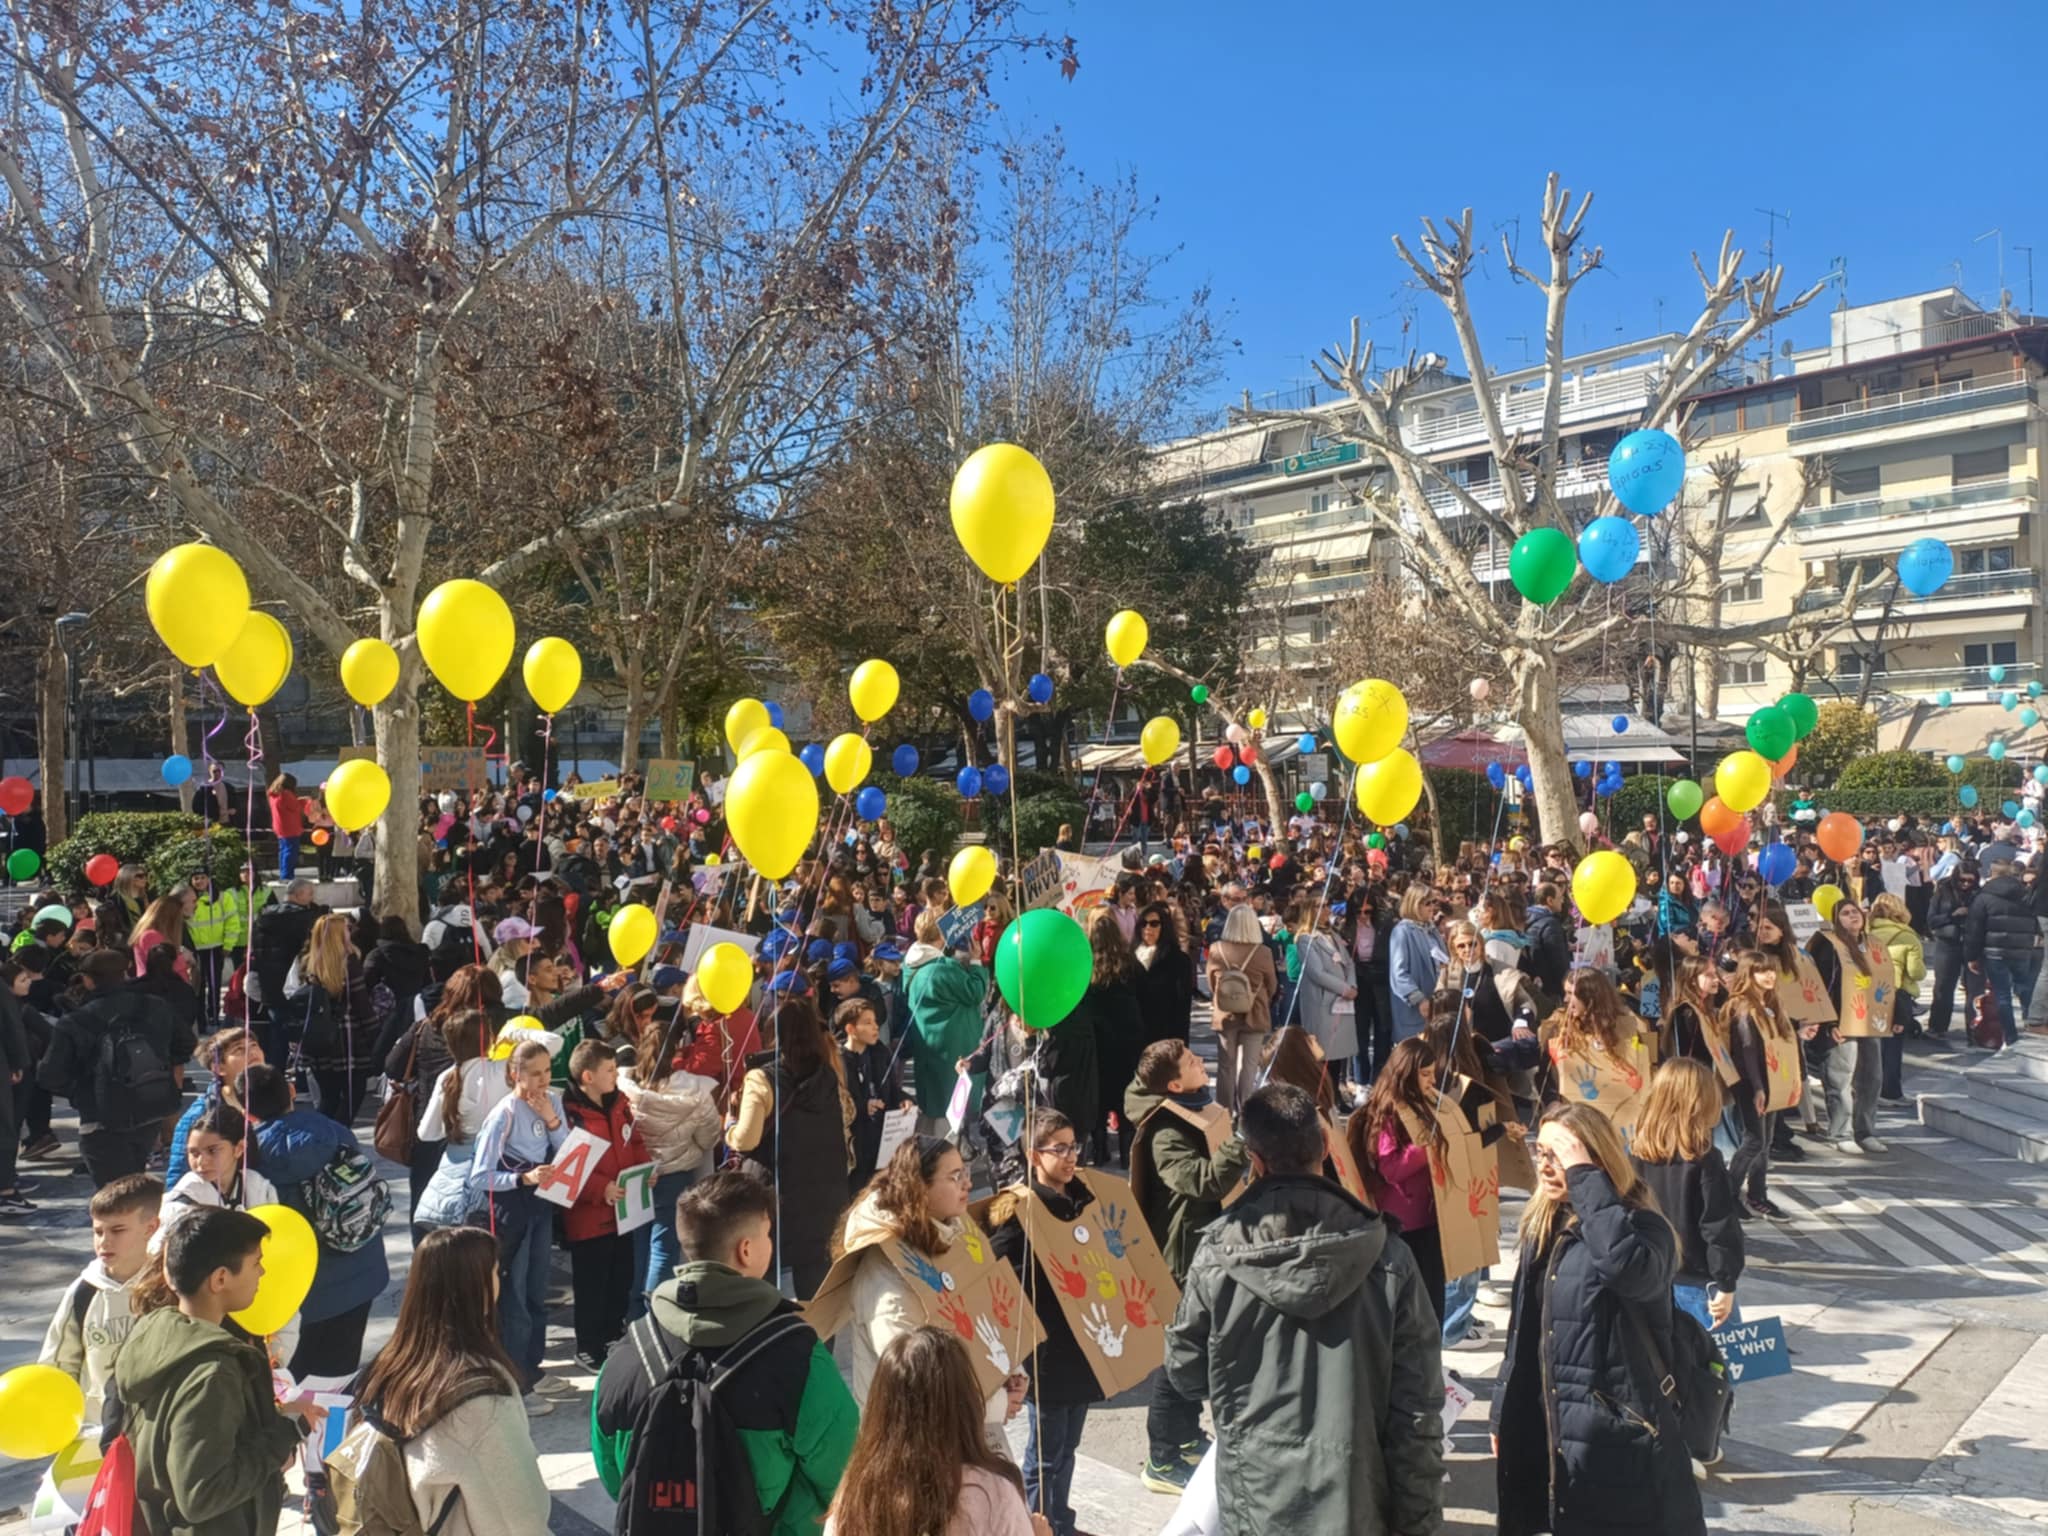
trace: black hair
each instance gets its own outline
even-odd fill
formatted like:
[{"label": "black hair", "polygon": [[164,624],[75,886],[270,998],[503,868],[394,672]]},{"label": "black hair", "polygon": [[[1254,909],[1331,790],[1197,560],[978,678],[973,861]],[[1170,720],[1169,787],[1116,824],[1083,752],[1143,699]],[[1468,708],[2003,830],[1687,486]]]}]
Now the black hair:
[{"label": "black hair", "polygon": [[188,1138],[192,1133],[205,1132],[232,1144],[244,1142],[247,1132],[247,1120],[243,1112],[224,1100],[217,1098],[203,1108],[187,1131]]},{"label": "black hair", "polygon": [[1269,1174],[1319,1174],[1325,1157],[1324,1133],[1313,1096],[1292,1084],[1272,1083],[1258,1090],[1245,1103],[1240,1118],[1240,1133],[1247,1149],[1258,1156]]},{"label": "black hair", "polygon": [[164,1244],[164,1270],[173,1289],[182,1297],[198,1295],[216,1270],[239,1270],[249,1256],[259,1251],[270,1230],[262,1220],[245,1212],[216,1207],[200,1207],[174,1225]]},{"label": "black hair", "polygon": [[772,1223],[775,1209],[775,1192],[771,1187],[741,1172],[728,1171],[714,1174],[689,1187],[677,1200],[676,1222],[681,1248],[688,1261],[725,1263],[730,1257],[742,1229],[765,1217]]},{"label": "black hair", "polygon": [[243,1100],[246,1111],[260,1121],[279,1119],[289,1112],[292,1106],[289,1079],[281,1068],[267,1063],[249,1067],[245,1074]]}]

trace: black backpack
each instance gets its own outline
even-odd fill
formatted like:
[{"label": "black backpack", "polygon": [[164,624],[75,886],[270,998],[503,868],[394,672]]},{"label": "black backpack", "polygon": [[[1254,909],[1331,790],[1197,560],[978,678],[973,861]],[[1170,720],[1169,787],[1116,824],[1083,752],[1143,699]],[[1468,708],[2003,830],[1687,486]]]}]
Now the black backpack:
[{"label": "black backpack", "polygon": [[183,1097],[168,1062],[150,1038],[124,1013],[108,1022],[99,1037],[92,1077],[97,1123],[106,1130],[127,1131],[157,1123],[179,1112]]},{"label": "black backpack", "polygon": [[341,1032],[336,1018],[334,1001],[325,988],[315,983],[309,983],[304,990],[305,1008],[299,1027],[298,1049],[304,1055],[314,1057],[328,1057],[338,1052],[342,1046]]},{"label": "black backpack", "polygon": [[1711,1467],[1722,1458],[1721,1442],[1732,1417],[1735,1395],[1721,1351],[1709,1331],[1693,1315],[1673,1307],[1673,1353],[1668,1365],[1645,1319],[1635,1307],[1624,1306],[1655,1375],[1657,1391],[1670,1407],[1690,1456]]},{"label": "black backpack", "polygon": [[[734,1375],[778,1345],[802,1342],[803,1363],[796,1390],[784,1395],[789,1407],[784,1428],[791,1430],[815,1335],[794,1307],[784,1306],[722,1351],[674,1350],[650,1313],[635,1321],[626,1336],[650,1389],[633,1425],[633,1437],[615,1514],[614,1536],[771,1536],[796,1485],[795,1474],[772,1510],[763,1510],[748,1454],[728,1399]],[[625,1365],[624,1350],[614,1350],[613,1369]]]}]

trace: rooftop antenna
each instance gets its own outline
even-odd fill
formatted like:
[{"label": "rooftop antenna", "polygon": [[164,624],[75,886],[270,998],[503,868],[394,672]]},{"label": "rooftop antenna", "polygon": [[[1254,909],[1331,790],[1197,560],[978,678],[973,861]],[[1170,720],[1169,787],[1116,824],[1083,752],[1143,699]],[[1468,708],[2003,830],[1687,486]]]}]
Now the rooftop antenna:
[{"label": "rooftop antenna", "polygon": [[[1758,207],[1756,211],[1766,216],[1768,222],[1765,252],[1765,267],[1767,271],[1775,266],[1775,236],[1778,222],[1783,219],[1789,230],[1792,220],[1790,212]],[[1775,344],[1774,323],[1765,331],[1765,378],[1771,378],[1773,369],[1772,357]]]},{"label": "rooftop antenna", "polygon": [[1528,335],[1512,335],[1504,338],[1507,342],[1520,343],[1522,354],[1522,362],[1525,366],[1530,363],[1529,340]]},{"label": "rooftop antenna", "polygon": [[2027,284],[2027,315],[2030,322],[2034,317],[2034,286],[2033,279],[2032,246],[2016,244],[2014,248],[2016,252],[2024,252],[2026,256]]},{"label": "rooftop antenna", "polygon": [[2003,260],[2002,227],[1994,227],[1975,238],[1974,243],[1980,243],[1986,239],[1995,239],[1997,270],[1997,291],[1999,295],[1999,307],[2002,311],[2007,307]]}]

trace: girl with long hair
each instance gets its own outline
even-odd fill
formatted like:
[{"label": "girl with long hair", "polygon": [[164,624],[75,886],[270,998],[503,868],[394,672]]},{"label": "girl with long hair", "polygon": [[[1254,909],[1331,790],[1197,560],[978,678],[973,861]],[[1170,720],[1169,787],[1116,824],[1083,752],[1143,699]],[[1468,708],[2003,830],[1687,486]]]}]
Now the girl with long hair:
[{"label": "girl with long hair", "polygon": [[1432,1153],[1440,1159],[1446,1151],[1437,1112],[1436,1057],[1425,1037],[1417,1036],[1396,1043],[1373,1083],[1363,1106],[1349,1117],[1344,1134],[1375,1208],[1396,1218],[1421,1272],[1425,1291],[1441,1327],[1446,1309],[1445,1268],[1437,1220],[1431,1165]]},{"label": "girl with long hair", "polygon": [[[1602,971],[1581,966],[1567,975],[1564,1007],[1544,1022],[1542,1034],[1550,1081],[1545,1095],[1601,1106],[1617,1102],[1625,1116],[1645,1084],[1654,1059],[1645,1039],[1647,1028],[1626,1006],[1612,980]],[[1604,1103],[1598,1075],[1603,1069],[1612,1073]]]},{"label": "girl with long hair", "polygon": [[[1759,907],[1754,924],[1755,949],[1771,957],[1779,975],[1775,994],[1785,1016],[1800,1033],[1801,1078],[1820,1076],[1827,1046],[1818,1038],[1821,1030],[1834,1023],[1835,1009],[1815,961],[1795,941],[1790,917],[1776,900],[1768,900]],[[1772,1135],[1771,1154],[1773,1161],[1802,1161],[1806,1153],[1794,1140],[1788,1116],[1781,1115]],[[1812,1095],[1801,1095],[1799,1107],[1807,1130],[1818,1137],[1822,1128]]]},{"label": "girl with long hair", "polygon": [[437,1011],[420,1030],[434,1035],[438,1058],[446,1063],[423,1097],[418,1142],[440,1148],[437,1162],[413,1204],[412,1223],[416,1243],[432,1228],[460,1225],[469,1220],[483,1203],[472,1178],[476,1139],[487,1114],[514,1090],[507,1062],[491,1058],[492,1040],[489,1017],[481,1012]]},{"label": "girl with long hair", "polygon": [[552,1507],[522,1404],[519,1373],[500,1342],[498,1252],[491,1234],[476,1227],[454,1227],[431,1232],[417,1245],[391,1339],[358,1377],[354,1394],[363,1418],[401,1444],[408,1484],[421,1527],[443,1536],[545,1536]]},{"label": "girl with long hair", "polygon": [[174,968],[179,977],[189,983],[191,979],[191,966],[185,951],[185,933],[189,887],[181,883],[148,905],[137,921],[129,937],[134,963],[134,974],[138,979],[146,974],[148,956],[157,945],[168,945],[176,954]]},{"label": "girl with long hair", "polygon": [[853,1160],[851,1104],[840,1076],[837,1048],[807,996],[785,991],[764,1019],[767,1048],[751,1056],[725,1137],[741,1171],[784,1192],[803,1191],[781,1201],[775,1238],[778,1265],[800,1301],[813,1295],[830,1267],[829,1240],[841,1207],[831,1192],[844,1192]]},{"label": "girl with long hair", "polygon": [[967,1350],[953,1334],[932,1326],[908,1328],[892,1341],[877,1364],[861,1418],[860,1431],[824,1524],[825,1536],[1053,1536],[1045,1517],[1028,1513],[1024,1481],[1013,1463],[989,1447],[977,1408],[980,1396]]},{"label": "girl with long hair", "polygon": [[1776,959],[1759,950],[1738,950],[1722,1013],[1727,1038],[1727,1055],[1736,1080],[1728,1085],[1742,1139],[1729,1165],[1730,1181],[1740,1194],[1743,1211],[1750,1216],[1784,1221],[1788,1214],[1768,1199],[1766,1188],[1774,1132],[1779,1115],[1799,1093],[1802,1080],[1798,1033],[1786,1018],[1780,998],[1781,976]]},{"label": "girl with long hair", "polygon": [[376,1046],[382,1019],[364,975],[362,963],[351,944],[348,917],[332,912],[317,918],[304,949],[287,977],[283,1010],[288,1026],[296,1022],[300,1034],[299,1053],[309,1067],[319,1111],[346,1126],[352,1123],[377,1063]]},{"label": "girl with long hair", "polygon": [[1319,1113],[1334,1120],[1337,1112],[1334,1093],[1321,1044],[1312,1033],[1298,1025],[1288,1025],[1269,1033],[1256,1080],[1245,1085],[1245,1095],[1269,1083],[1285,1083],[1299,1088],[1315,1097]]},{"label": "girl with long hair", "polygon": [[1726,981],[1718,963],[1698,957],[1688,957],[1680,962],[1665,997],[1659,1032],[1668,1058],[1697,1060],[1719,1069],[1728,1060],[1726,1027],[1721,1015],[1721,1005],[1726,995]]},{"label": "girl with long hair", "polygon": [[1678,1257],[1673,1282],[1673,1304],[1711,1330],[1730,1320],[1744,1260],[1743,1240],[1733,1183],[1713,1137],[1722,1113],[1722,1088],[1715,1071],[1703,1061],[1678,1056],[1658,1067],[1636,1125],[1630,1156],[1639,1174],[1649,1185],[1677,1237]]},{"label": "girl with long hair", "polygon": [[637,1230],[643,1284],[636,1289],[635,1307],[671,1276],[683,1258],[674,1222],[663,1215],[674,1211],[678,1197],[707,1169],[723,1123],[717,1100],[718,1084],[713,1078],[682,1069],[681,1060],[696,1023],[678,1000],[657,1008],[644,1026],[632,1068],[620,1076],[619,1087],[631,1103],[638,1128],[657,1166],[652,1198],[657,1218]]},{"label": "girl with long hair", "polygon": [[1497,1478],[1497,1530],[1504,1536],[1596,1530],[1611,1536],[1702,1536],[1707,1527],[1675,1412],[1659,1390],[1660,1371],[1640,1342],[1646,1334],[1661,1361],[1674,1359],[1672,1283],[1677,1257],[1677,1239],[1610,1122],[1589,1104],[1558,1103],[1546,1113],[1537,1133],[1538,1187],[1525,1206],[1507,1343],[1491,1414]]},{"label": "girl with long hair", "polygon": [[1828,922],[1810,939],[1808,948],[1833,1005],[1834,1020],[1819,1033],[1828,1046],[1823,1066],[1828,1138],[1838,1152],[1853,1155],[1888,1151],[1876,1134],[1876,1110],[1882,1075],[1880,1038],[1889,1033],[1897,976],[1889,951],[1869,932],[1865,908],[1845,896],[1836,902]]}]

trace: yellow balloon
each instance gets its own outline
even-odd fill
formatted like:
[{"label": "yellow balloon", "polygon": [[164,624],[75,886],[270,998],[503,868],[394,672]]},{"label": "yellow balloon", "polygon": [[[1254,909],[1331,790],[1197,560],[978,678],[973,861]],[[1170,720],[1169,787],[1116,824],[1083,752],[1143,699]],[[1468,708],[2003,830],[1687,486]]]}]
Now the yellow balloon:
[{"label": "yellow balloon", "polygon": [[1008,442],[985,445],[970,456],[955,474],[950,493],[951,518],[956,536],[975,564],[993,581],[1012,584],[1024,575],[1043,550],[1055,522],[1055,497],[1050,477],[1035,456]]},{"label": "yellow balloon", "polygon": [[766,724],[748,735],[739,746],[736,756],[742,761],[760,752],[769,751],[788,753],[791,749],[787,736],[780,729]]},{"label": "yellow balloon", "polygon": [[1156,767],[1173,756],[1180,744],[1181,734],[1178,723],[1170,716],[1155,716],[1147,722],[1141,731],[1141,747],[1145,762]]},{"label": "yellow balloon", "polygon": [[855,733],[843,733],[828,744],[825,751],[824,776],[833,790],[841,794],[850,793],[868,778],[872,763],[872,752],[867,742]]},{"label": "yellow balloon", "polygon": [[214,662],[215,675],[229,696],[252,710],[270,699],[282,685],[292,668],[294,653],[290,635],[276,618],[264,611],[251,608],[236,639]]},{"label": "yellow balloon", "polygon": [[897,701],[900,689],[900,681],[896,669],[886,660],[871,659],[861,663],[852,674],[849,684],[849,700],[858,718],[865,722],[874,722],[887,714]]},{"label": "yellow balloon", "polygon": [[1263,730],[1269,717],[1263,707],[1255,707],[1247,714],[1247,723],[1252,730],[1257,731]]},{"label": "yellow balloon", "polygon": [[1367,764],[1386,756],[1397,748],[1408,727],[1408,705],[1399,687],[1381,679],[1366,679],[1343,691],[1332,718],[1332,734],[1340,750],[1355,763]]},{"label": "yellow balloon", "polygon": [[1356,771],[1354,793],[1360,811],[1374,822],[1386,827],[1400,822],[1414,809],[1422,794],[1423,778],[1420,763],[1405,749],[1396,748],[1374,761],[1361,764]]},{"label": "yellow balloon", "polygon": [[615,911],[608,929],[608,940],[613,959],[618,966],[625,967],[636,965],[653,947],[659,933],[659,924],[653,911],[642,903],[630,903]]},{"label": "yellow balloon", "polygon": [[389,695],[399,679],[400,661],[396,650],[381,639],[363,638],[351,643],[341,658],[340,671],[345,690],[357,704],[371,709]]},{"label": "yellow balloon", "polygon": [[1128,667],[1140,657],[1149,642],[1149,627],[1145,619],[1136,611],[1126,609],[1114,614],[1106,625],[1105,634],[1106,647],[1113,662],[1119,667]]},{"label": "yellow balloon", "polygon": [[997,860],[988,847],[980,845],[969,845],[958,851],[950,862],[948,873],[949,888],[956,904],[965,907],[981,899],[992,889],[997,873]]},{"label": "yellow balloon", "polygon": [[78,1437],[84,1423],[85,1401],[78,1382],[55,1365],[31,1364],[17,1367],[0,1375],[0,1454],[19,1460],[32,1460],[54,1455]]},{"label": "yellow balloon", "polygon": [[1573,898],[1584,920],[1597,925],[1612,922],[1626,912],[1635,898],[1637,883],[1635,871],[1624,856],[1612,850],[1599,850],[1588,855],[1579,862],[1572,875]]},{"label": "yellow balloon", "polygon": [[542,713],[552,715],[568,705],[580,687],[583,672],[580,656],[573,644],[559,637],[549,636],[535,641],[528,649],[522,662],[522,674],[529,695]]},{"label": "yellow balloon", "polygon": [[766,706],[760,700],[750,697],[742,697],[730,706],[725,716],[724,729],[727,742],[737,754],[743,744],[755,731],[772,726],[772,721]]},{"label": "yellow balloon", "polygon": [[702,861],[706,867],[716,867],[722,864],[722,858],[720,854],[713,852],[705,855]]},{"label": "yellow balloon", "polygon": [[743,949],[731,942],[720,942],[707,949],[700,959],[695,978],[707,1002],[718,1013],[731,1014],[743,1006],[750,995],[754,978],[753,962]]},{"label": "yellow balloon", "polygon": [[420,608],[417,627],[418,641],[425,662],[446,690],[457,699],[473,702],[492,691],[511,660],[516,637],[513,615],[502,596],[489,586],[469,578],[443,582],[430,593]]},{"label": "yellow balloon", "polygon": [[1817,885],[1812,894],[1811,901],[1819,917],[1824,921],[1831,921],[1835,908],[1846,894],[1840,886],[1830,882]]},{"label": "yellow balloon", "polygon": [[261,1338],[278,1333],[298,1311],[310,1290],[318,1264],[318,1239],[304,1216],[286,1205],[272,1204],[251,1208],[248,1213],[264,1222],[270,1233],[262,1242],[263,1275],[254,1300],[248,1308],[231,1314],[247,1331]]},{"label": "yellow balloon", "polygon": [[324,794],[327,810],[337,825],[347,832],[354,833],[373,822],[382,815],[390,800],[391,786],[386,772],[377,762],[367,759],[354,759],[341,764],[327,779]]},{"label": "yellow balloon", "polygon": [[197,668],[212,664],[234,643],[247,617],[250,601],[247,580],[238,564],[225,551],[210,545],[191,543],[170,548],[153,563],[146,579],[145,596],[147,613],[160,638],[185,666]]},{"label": "yellow balloon", "polygon": [[818,829],[818,798],[815,779],[801,761],[787,752],[762,752],[742,760],[728,783],[725,807],[729,830],[741,852],[761,875],[779,880],[795,868]]},{"label": "yellow balloon", "polygon": [[1762,803],[1771,790],[1772,768],[1770,762],[1755,752],[1745,749],[1730,754],[1721,761],[1715,771],[1716,792],[1725,806],[1738,813],[1746,813]]}]

